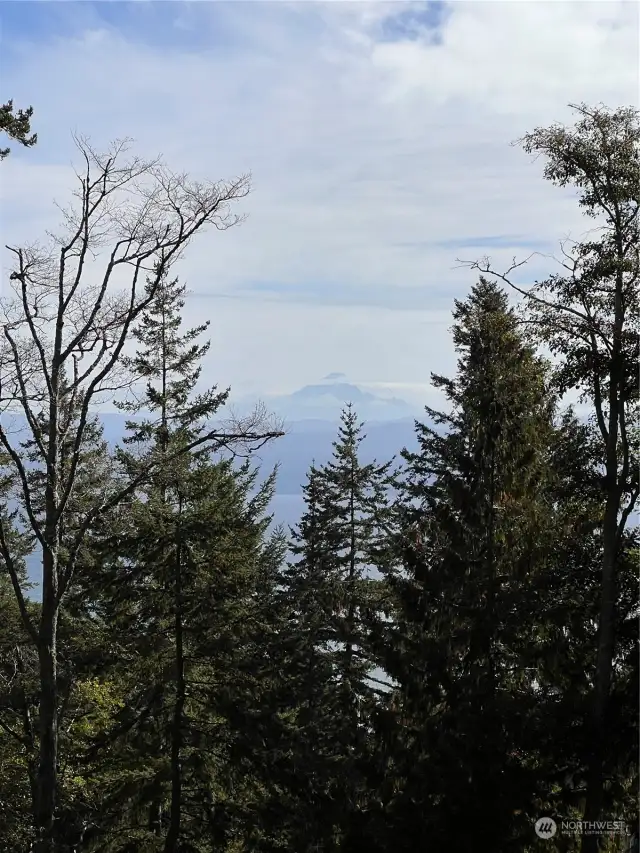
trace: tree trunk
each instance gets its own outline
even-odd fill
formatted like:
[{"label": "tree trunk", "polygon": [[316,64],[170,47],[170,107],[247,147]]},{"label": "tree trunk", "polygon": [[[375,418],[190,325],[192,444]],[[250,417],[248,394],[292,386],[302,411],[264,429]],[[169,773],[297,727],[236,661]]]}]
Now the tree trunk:
[{"label": "tree trunk", "polygon": [[186,695],[184,664],[183,630],[182,617],[182,586],[180,524],[182,503],[180,499],[178,514],[178,533],[176,547],[175,606],[174,628],[175,634],[176,694],[171,735],[171,794],[170,823],[165,842],[164,853],[177,853],[181,827],[182,783],[181,753],[182,751],[183,717]]},{"label": "tree trunk", "polygon": [[[624,379],[621,342],[624,319],[622,270],[624,261],[621,231],[618,227],[616,242],[618,246],[618,265],[614,317],[613,341],[609,371],[608,414],[605,461],[605,473],[606,501],[603,522],[603,545],[600,604],[593,702],[589,730],[590,741],[587,774],[587,790],[584,814],[584,821],[595,821],[601,818],[604,789],[604,760],[608,735],[606,721],[611,686],[614,648],[614,623],[616,604],[616,587],[615,566],[618,544],[618,521],[624,485],[620,480],[618,458],[619,416],[625,414],[621,394]],[[597,853],[600,839],[595,835],[582,835],[582,853]]]},{"label": "tree trunk", "polygon": [[[611,685],[614,643],[614,622],[616,589],[615,568],[619,497],[611,492],[608,496],[603,527],[603,555],[601,597],[593,704],[589,730],[589,759],[587,777],[587,793],[584,814],[584,821],[596,821],[602,817],[604,786],[604,771],[603,762],[606,752],[607,725],[606,718]],[[599,837],[595,835],[582,835],[582,853],[596,853],[599,849]]]},{"label": "tree trunk", "polygon": [[57,779],[58,719],[57,674],[57,610],[52,582],[46,583],[48,573],[47,569],[53,571],[53,559],[51,554],[45,554],[43,561],[45,570],[44,575],[43,603],[38,644],[40,686],[39,727],[39,759],[36,783],[35,817],[36,840],[33,853],[53,853]]},{"label": "tree trunk", "polygon": [[185,688],[183,654],[181,617],[179,614],[176,618],[176,655],[178,666],[175,703],[171,739],[171,776],[172,782],[170,816],[170,823],[165,842],[165,853],[176,853],[180,835],[181,826],[182,780],[181,754],[182,750],[183,716],[185,701]]}]

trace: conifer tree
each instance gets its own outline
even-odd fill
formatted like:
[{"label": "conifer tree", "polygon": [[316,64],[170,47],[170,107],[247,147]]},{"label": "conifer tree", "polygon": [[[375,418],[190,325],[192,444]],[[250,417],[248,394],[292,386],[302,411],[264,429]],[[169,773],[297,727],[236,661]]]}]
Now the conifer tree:
[{"label": "conifer tree", "polygon": [[[579,820],[583,813],[590,753],[591,701],[597,663],[597,622],[600,594],[600,561],[602,552],[601,475],[597,437],[592,423],[580,421],[569,408],[558,422],[551,448],[550,512],[554,515],[553,547],[546,562],[546,570],[538,574],[532,597],[546,617],[538,626],[537,663],[536,673],[538,706],[539,794],[541,812]],[[627,528],[616,559],[617,590],[614,657],[615,677],[609,720],[614,732],[604,765],[607,783],[603,804],[608,818],[637,823],[637,804],[632,791],[637,790],[637,691],[638,611],[637,556],[638,528]],[[602,851],[626,850],[624,838],[601,838]],[[579,850],[581,840],[576,838],[569,850]],[[533,664],[533,656],[522,665]]]},{"label": "conifer tree", "polygon": [[[228,691],[232,672],[223,684],[219,680],[230,654],[238,668],[255,649],[247,637],[252,624],[250,609],[257,579],[266,562],[280,559],[277,543],[264,541],[269,518],[263,514],[273,489],[273,477],[256,490],[256,473],[246,464],[236,471],[230,461],[214,461],[203,451],[192,452],[166,466],[175,442],[185,445],[196,439],[227,398],[227,392],[195,391],[208,345],[197,342],[208,323],[183,333],[181,327],[185,288],[165,275],[135,334],[140,348],[129,364],[146,382],[144,398],[122,406],[142,418],[128,423],[127,449],[118,453],[119,463],[132,477],[151,454],[156,458],[155,476],[138,491],[106,541],[102,587],[98,606],[104,622],[113,625],[123,664],[130,667],[126,703],[98,757],[115,737],[119,749],[108,775],[112,781],[106,804],[110,850],[125,850],[132,837],[147,849],[174,853],[195,844],[200,833],[218,836],[228,832],[219,799],[225,792],[216,787],[224,774],[212,755],[224,756],[230,735],[221,736],[220,725],[234,703],[215,695],[215,688]],[[232,647],[235,630],[238,649]]]},{"label": "conifer tree", "polygon": [[279,598],[281,611],[287,619],[282,627],[278,649],[286,686],[285,703],[291,714],[288,741],[291,745],[292,765],[290,789],[294,806],[287,815],[292,844],[303,851],[317,844],[320,849],[335,850],[335,804],[330,792],[336,778],[334,757],[336,753],[335,726],[342,723],[334,656],[335,634],[333,616],[339,580],[336,555],[327,538],[322,472],[312,464],[303,491],[305,509],[289,545],[292,559],[284,570]]},{"label": "conifer tree", "polygon": [[[131,531],[135,540],[146,545],[146,559],[136,564],[134,571],[144,573],[135,580],[144,587],[146,600],[135,616],[148,629],[170,633],[174,691],[170,741],[171,789],[170,819],[166,837],[166,853],[176,848],[180,834],[182,807],[182,789],[181,757],[186,695],[185,688],[184,612],[183,589],[187,582],[183,520],[196,456],[187,454],[169,469],[161,464],[149,488],[142,490],[135,508],[137,524]],[[152,414],[138,423],[128,422],[130,434],[125,441],[140,452],[168,456],[171,441],[189,442],[203,432],[205,423],[226,400],[228,392],[217,393],[215,387],[204,394],[192,396],[201,372],[201,362],[209,347],[208,343],[200,344],[196,341],[208,326],[208,322],[181,334],[182,311],[186,288],[175,279],[169,281],[168,272],[163,275],[150,303],[133,335],[139,346],[137,354],[127,362],[136,375],[147,381],[143,400],[121,404],[122,408],[133,413],[146,409]],[[157,804],[157,814],[151,817],[152,831],[162,834],[163,819]],[[136,470],[136,455],[121,453],[120,458],[132,472]],[[144,541],[149,534],[155,542]],[[153,568],[146,563],[151,556]]]},{"label": "conifer tree", "polygon": [[[6,557],[0,552],[0,849],[12,850],[27,849],[33,840],[32,824],[33,802],[37,757],[35,690],[37,662],[30,646],[6,566]],[[3,544],[18,568],[18,578],[23,591],[29,588],[25,560],[33,546],[31,538],[20,531],[18,512],[9,508],[13,490],[11,477],[3,468],[0,480],[0,511],[6,533]]]},{"label": "conifer tree", "polygon": [[[539,340],[557,357],[554,381],[561,393],[577,390],[590,409],[599,443],[601,482],[602,549],[597,668],[592,693],[588,794],[583,819],[592,822],[606,817],[603,810],[606,788],[605,766],[611,729],[607,717],[612,690],[616,690],[614,661],[616,638],[618,583],[616,572],[626,528],[635,511],[640,492],[637,430],[639,395],[638,357],[640,350],[639,322],[640,234],[640,113],[635,106],[613,109],[581,103],[572,106],[577,117],[574,126],[555,125],[535,128],[520,141],[525,152],[545,157],[544,177],[558,187],[571,187],[577,194],[578,205],[590,221],[587,233],[581,241],[563,241],[560,270],[528,288],[513,280],[513,273],[526,262],[514,262],[507,271],[495,272],[487,259],[471,266],[500,278],[521,295],[527,322]],[[596,853],[599,841],[596,835],[583,835],[582,853]]]},{"label": "conifer tree", "polygon": [[[25,147],[30,147],[36,144],[37,140],[37,134],[31,134],[31,120],[34,108],[30,107],[25,110],[19,109],[15,112],[14,107],[13,100],[10,100],[5,103],[0,105],[0,132],[5,133],[9,138],[18,142]],[[0,160],[3,160],[10,152],[10,148],[0,148]]]},{"label": "conifer tree", "polygon": [[362,464],[359,447],[365,436],[351,405],[343,412],[332,458],[326,466],[311,468],[304,491],[306,510],[294,535],[291,550],[295,560],[289,565],[285,580],[285,600],[294,628],[295,680],[302,740],[310,754],[304,766],[315,767],[320,790],[313,793],[320,807],[313,822],[322,839],[307,837],[307,843],[323,841],[326,850],[335,849],[351,835],[356,834],[363,806],[369,719],[377,698],[365,613],[381,606],[380,582],[371,574],[380,561],[386,535],[385,525],[389,516],[390,462]]},{"label": "conifer tree", "polygon": [[4,850],[28,850],[33,839],[32,828],[32,788],[35,778],[36,747],[34,726],[37,712],[33,700],[36,669],[36,662],[29,646],[14,597],[4,574],[0,578],[0,848]]},{"label": "conifer tree", "polygon": [[399,610],[393,624],[378,628],[382,665],[396,683],[394,720],[387,741],[402,789],[387,797],[395,849],[415,849],[415,845],[447,850],[500,849],[517,835],[518,829],[530,831],[525,814],[534,790],[528,765],[519,759],[517,731],[525,732],[535,703],[533,673],[522,668],[523,652],[535,638],[534,627],[541,616],[527,596],[547,547],[545,491],[553,402],[547,390],[544,366],[523,340],[504,293],[493,283],[481,278],[466,302],[455,302],[453,340],[460,355],[456,380],[433,375],[432,383],[443,390],[452,408],[447,413],[426,409],[434,425],[415,424],[420,449],[416,453],[402,452],[406,463],[396,545],[404,568],[385,573]]}]

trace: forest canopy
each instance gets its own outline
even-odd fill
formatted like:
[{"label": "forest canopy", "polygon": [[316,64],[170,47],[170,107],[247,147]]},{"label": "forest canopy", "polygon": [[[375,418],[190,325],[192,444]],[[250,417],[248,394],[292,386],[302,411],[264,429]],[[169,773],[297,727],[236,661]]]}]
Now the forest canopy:
[{"label": "forest canopy", "polygon": [[[457,367],[453,376],[430,375],[447,404],[415,423],[416,448],[365,464],[360,447],[367,430],[353,405],[345,406],[328,463],[311,465],[303,488],[304,512],[295,529],[273,528],[271,504],[279,474],[260,469],[258,450],[282,437],[283,427],[262,407],[248,417],[220,420],[230,393],[203,371],[208,323],[185,329],[179,260],[198,233],[239,228],[250,187],[249,175],[198,182],[156,160],[137,158],[123,142],[103,152],[78,136],[75,206],[67,212],[59,243],[10,246],[0,324],[0,850],[20,853],[206,853],[470,851],[535,853],[550,849],[591,853],[637,850],[638,732],[638,429],[640,115],[635,109],[576,105],[574,124],[535,128],[520,141],[524,154],[539,156],[541,179],[574,190],[587,237],[561,244],[560,262],[532,286],[521,285],[524,258],[504,270],[485,258],[468,262],[469,293],[451,304]],[[126,436],[115,449],[108,446],[96,406],[104,397],[115,398],[127,418]],[[15,111],[11,100],[0,109],[0,130],[22,146],[32,147],[31,109]],[[38,596],[32,594],[25,561],[36,552],[40,568]],[[87,275],[88,259],[97,257],[103,273]],[[601,831],[575,832],[580,820]]]}]

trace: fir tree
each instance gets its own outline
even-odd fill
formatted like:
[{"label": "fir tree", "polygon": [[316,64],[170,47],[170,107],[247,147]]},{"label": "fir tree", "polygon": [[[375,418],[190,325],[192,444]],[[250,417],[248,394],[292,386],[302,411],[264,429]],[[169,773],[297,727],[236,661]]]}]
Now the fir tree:
[{"label": "fir tree", "polygon": [[396,847],[401,837],[412,850],[418,838],[423,845],[451,850],[500,849],[531,826],[516,816],[528,808],[534,791],[528,765],[519,759],[517,731],[526,727],[535,702],[533,673],[522,668],[522,652],[531,642],[540,613],[530,606],[521,612],[548,544],[545,496],[553,403],[546,386],[545,367],[523,340],[504,294],[494,283],[481,279],[466,302],[455,302],[453,340],[460,355],[456,380],[432,375],[433,384],[443,390],[452,407],[448,414],[426,409],[434,425],[416,424],[419,452],[402,452],[406,463],[397,547],[404,569],[386,574],[399,608],[393,626],[380,626],[382,665],[397,684],[389,747],[402,788],[388,802]]},{"label": "fir tree", "polygon": [[[18,142],[25,147],[30,147],[36,144],[37,140],[37,134],[31,134],[31,120],[34,108],[30,107],[25,110],[19,109],[15,112],[13,102],[14,101],[10,100],[0,106],[0,131],[6,134],[9,138]],[[0,148],[0,160],[4,159],[10,152],[10,148]]]},{"label": "fir tree", "polygon": [[[186,287],[175,280],[169,280],[167,271],[161,278],[153,299],[133,334],[139,345],[138,353],[128,362],[136,375],[146,380],[146,393],[143,401],[126,404],[122,407],[136,413],[145,408],[157,417],[130,424],[129,444],[145,447],[151,439],[151,452],[167,456],[172,438],[185,444],[202,434],[206,422],[226,400],[228,392],[218,393],[215,387],[202,394],[193,394],[202,370],[201,362],[209,348],[209,343],[199,344],[198,339],[208,326],[208,322],[185,332],[181,328]],[[162,466],[145,497],[144,515],[150,513],[152,529],[164,531],[163,541],[154,558],[167,574],[151,579],[162,596],[166,585],[172,590],[172,604],[175,693],[171,734],[171,796],[170,819],[165,848],[168,853],[178,845],[181,820],[181,756],[186,695],[185,688],[183,589],[186,583],[183,520],[192,468],[197,459],[193,454],[185,456],[169,470]],[[134,470],[135,464],[130,456],[127,461]]]},{"label": "fir tree", "polygon": [[[597,621],[600,593],[600,561],[602,550],[601,476],[597,436],[591,423],[581,422],[570,409],[563,413],[552,441],[550,498],[555,519],[553,545],[544,573],[539,573],[532,596],[546,617],[538,626],[537,660],[523,660],[523,666],[537,664],[539,779],[540,805],[545,812],[579,820],[584,808],[588,763],[592,747],[590,741],[590,711],[597,656]],[[637,824],[637,804],[631,792],[637,788],[637,729],[637,697],[638,595],[636,558],[638,538],[638,528],[627,528],[616,560],[617,590],[614,657],[615,663],[609,722],[614,732],[604,765],[607,783],[604,801],[606,815]],[[619,850],[621,839],[602,839],[601,850]],[[571,850],[580,848],[577,838]]]},{"label": "fir tree", "polygon": [[[225,400],[228,392],[195,392],[207,346],[197,341],[207,324],[183,333],[180,328],[185,288],[165,277],[135,333],[140,348],[129,364],[147,381],[144,398],[124,406],[134,414],[146,409],[149,414],[128,424],[127,448],[118,453],[119,464],[133,476],[152,454],[157,460],[154,476],[136,494],[105,543],[103,583],[98,606],[104,622],[114,626],[114,635],[121,650],[121,665],[130,666],[125,704],[98,757],[115,737],[118,747],[114,766],[109,767],[110,792],[105,802],[109,850],[125,850],[132,836],[145,849],[172,852],[192,848],[202,833],[219,839],[230,832],[222,801],[229,792],[219,784],[235,733],[230,711],[247,703],[240,698],[237,680],[255,652],[256,584],[267,562],[279,559],[277,542],[264,540],[270,517],[263,515],[273,489],[273,477],[256,490],[256,474],[247,465],[236,471],[230,461],[216,461],[202,448],[166,465],[176,442],[183,446],[196,439]],[[219,681],[228,666],[229,675]]]},{"label": "fir tree", "polygon": [[364,802],[364,793],[369,719],[377,698],[373,662],[368,643],[366,613],[381,606],[380,582],[371,575],[382,556],[389,512],[390,463],[361,463],[360,445],[364,437],[354,409],[349,405],[343,412],[332,458],[326,466],[311,468],[305,490],[306,510],[294,535],[291,549],[295,559],[286,571],[285,600],[292,623],[295,647],[292,655],[302,742],[316,753],[304,765],[313,768],[321,791],[313,793],[320,806],[313,823],[321,838],[307,838],[307,843],[323,841],[324,849],[335,849],[357,833]]},{"label": "fir tree", "polygon": [[3,468],[0,480],[0,510],[2,514],[4,535],[0,541],[0,848],[8,850],[28,849],[33,839],[32,815],[37,763],[37,709],[34,701],[37,679],[37,659],[31,647],[13,590],[12,582],[6,567],[8,553],[18,569],[18,578],[23,591],[29,588],[25,559],[34,546],[31,538],[20,531],[18,511],[10,509],[10,502],[14,491],[11,478]]}]

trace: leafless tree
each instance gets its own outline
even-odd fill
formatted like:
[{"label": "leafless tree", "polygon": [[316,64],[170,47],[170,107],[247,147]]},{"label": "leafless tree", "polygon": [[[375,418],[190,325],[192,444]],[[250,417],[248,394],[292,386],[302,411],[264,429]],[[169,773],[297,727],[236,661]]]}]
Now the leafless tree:
[{"label": "leafless tree", "polygon": [[[95,519],[128,498],[152,472],[153,458],[133,477],[88,505],[71,541],[61,548],[64,515],[73,500],[82,445],[91,411],[106,395],[111,396],[133,379],[123,372],[121,356],[133,324],[155,295],[154,287],[145,289],[145,279],[155,284],[179,257],[195,235],[209,225],[223,231],[241,221],[234,204],[250,192],[250,176],[202,184],[168,170],[159,160],[144,160],[130,156],[128,141],[115,143],[107,153],[97,152],[86,139],[76,138],[81,160],[72,206],[63,209],[64,233],[50,236],[46,245],[7,248],[13,261],[8,295],[0,302],[2,333],[0,345],[0,446],[13,473],[23,517],[42,554],[41,608],[35,621],[27,605],[7,526],[0,519],[0,555],[10,578],[24,625],[37,653],[39,677],[38,752],[34,798],[35,853],[50,853],[54,850],[59,720],[57,628],[60,607],[73,577],[79,551]],[[173,451],[175,457],[207,442],[213,447],[260,444],[278,433],[265,428],[264,418],[209,432]],[[12,413],[25,422],[42,476],[38,481],[29,475],[19,440],[10,428]],[[72,446],[71,463],[61,464],[61,443]],[[80,415],[72,422],[63,415],[71,400]],[[43,483],[36,495],[36,482]]]}]

